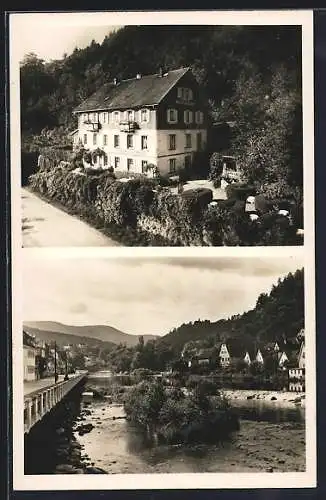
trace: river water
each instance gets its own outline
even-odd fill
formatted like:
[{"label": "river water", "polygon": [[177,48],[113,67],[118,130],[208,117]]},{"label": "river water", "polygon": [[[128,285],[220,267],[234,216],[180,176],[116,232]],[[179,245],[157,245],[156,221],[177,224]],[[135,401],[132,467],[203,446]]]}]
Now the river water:
[{"label": "river water", "polygon": [[[76,432],[75,436],[94,465],[103,469],[108,473],[145,473],[220,472],[252,472],[256,471],[283,472],[305,471],[305,409],[294,405],[285,406],[276,402],[257,401],[251,400],[235,402],[240,418],[240,430],[234,433],[230,439],[218,445],[175,446],[167,445],[154,445],[134,426],[125,420],[122,406],[108,401],[94,401],[88,405],[84,423],[91,423],[94,427],[90,432],[81,436]],[[92,387],[97,385],[102,388],[105,383],[100,379],[91,379]]]}]

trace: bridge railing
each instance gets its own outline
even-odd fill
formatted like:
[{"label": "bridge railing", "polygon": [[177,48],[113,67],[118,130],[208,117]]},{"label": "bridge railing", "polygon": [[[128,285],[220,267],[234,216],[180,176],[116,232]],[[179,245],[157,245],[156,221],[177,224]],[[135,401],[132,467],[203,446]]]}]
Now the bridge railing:
[{"label": "bridge railing", "polygon": [[60,401],[85,377],[85,373],[77,376],[67,379],[69,380],[58,382],[57,384],[46,387],[24,398],[24,432],[28,433],[35,424],[42,419],[44,415],[50,411]]}]

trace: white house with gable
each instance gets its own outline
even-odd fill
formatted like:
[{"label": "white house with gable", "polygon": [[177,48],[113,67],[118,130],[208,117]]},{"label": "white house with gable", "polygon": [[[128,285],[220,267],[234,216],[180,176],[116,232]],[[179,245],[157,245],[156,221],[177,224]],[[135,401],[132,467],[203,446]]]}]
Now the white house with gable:
[{"label": "white house with gable", "polygon": [[158,172],[162,175],[176,174],[179,169],[190,169],[196,154],[206,149],[208,121],[207,102],[198,83],[189,68],[180,68],[150,75],[137,75],[130,79],[106,83],[76,108],[74,112],[78,119],[78,127],[73,134],[74,143],[96,153],[95,166],[104,168],[113,167],[115,171],[142,173],[150,176]]}]

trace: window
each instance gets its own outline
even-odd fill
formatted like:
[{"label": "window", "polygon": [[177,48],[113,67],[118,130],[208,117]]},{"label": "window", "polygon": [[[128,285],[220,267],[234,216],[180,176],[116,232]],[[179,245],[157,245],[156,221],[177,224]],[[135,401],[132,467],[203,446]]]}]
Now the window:
[{"label": "window", "polygon": [[29,366],[28,365],[27,370],[29,374],[34,374],[35,372],[35,367],[31,366]]},{"label": "window", "polygon": [[107,112],[103,112],[103,123],[107,123],[108,121],[108,114]]},{"label": "window", "polygon": [[114,162],[115,168],[119,168],[120,164],[120,159],[119,157],[115,157]]},{"label": "window", "polygon": [[93,145],[96,145],[97,143],[97,133],[93,133]]},{"label": "window", "polygon": [[117,148],[119,147],[119,135],[114,135],[114,147]]},{"label": "window", "polygon": [[195,120],[197,124],[202,124],[203,122],[203,112],[199,111],[196,111],[195,116]]},{"label": "window", "polygon": [[185,147],[187,148],[191,148],[192,146],[191,135],[192,134],[189,133],[185,134],[185,138],[186,140]]},{"label": "window", "polygon": [[168,139],[168,146],[169,150],[175,150],[176,148],[176,135],[174,134],[169,134]]},{"label": "window", "polygon": [[143,109],[142,111],[141,109],[141,122],[148,122],[149,120],[149,111],[147,109]]},{"label": "window", "polygon": [[104,157],[104,166],[107,166],[108,164],[108,158],[106,154]]},{"label": "window", "polygon": [[168,109],[167,112],[167,119],[168,123],[177,123],[178,119],[178,111],[175,109]]},{"label": "window", "polygon": [[141,136],[141,149],[143,150],[147,150],[147,136]]},{"label": "window", "polygon": [[183,100],[181,101],[189,102],[193,100],[193,93],[192,89],[188,88],[178,88],[177,91],[177,98]]},{"label": "window", "polygon": [[184,113],[184,121],[187,125],[188,124],[192,123],[193,119],[193,115],[192,111],[188,110],[185,110]]},{"label": "window", "polygon": [[119,111],[115,111],[114,114],[114,122],[117,123],[120,121],[120,113]]},{"label": "window", "polygon": [[147,173],[147,171],[148,161],[146,160],[142,160],[142,173]]},{"label": "window", "polygon": [[84,134],[83,138],[83,142],[86,146],[87,142],[87,134]]},{"label": "window", "polygon": [[107,140],[108,138],[109,137],[105,134],[103,137],[103,145],[106,146],[107,146],[108,142]]},{"label": "window", "polygon": [[128,134],[127,137],[127,146],[128,150],[129,148],[133,148],[133,136],[132,134]]},{"label": "window", "polygon": [[134,111],[130,110],[131,111],[127,111],[127,120],[130,122],[134,121]]},{"label": "window", "polygon": [[99,118],[98,117],[98,113],[94,112],[93,115],[92,120],[93,118],[93,122],[96,122],[94,123],[98,122]]},{"label": "window", "polygon": [[133,168],[133,159],[128,158],[127,161],[127,169],[128,171]]},{"label": "window", "polygon": [[176,171],[176,160],[175,158],[171,158],[170,160],[169,158],[169,169],[170,173],[175,173]]}]

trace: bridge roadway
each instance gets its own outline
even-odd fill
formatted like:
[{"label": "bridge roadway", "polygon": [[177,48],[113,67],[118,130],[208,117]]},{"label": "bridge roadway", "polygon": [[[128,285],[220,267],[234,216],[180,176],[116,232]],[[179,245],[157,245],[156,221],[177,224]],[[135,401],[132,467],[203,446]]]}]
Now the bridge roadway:
[{"label": "bridge roadway", "polygon": [[64,376],[60,376],[56,384],[53,378],[40,379],[36,381],[24,383],[24,433],[28,433],[33,426],[39,421],[67,395],[79,382],[85,378],[86,374],[80,374],[76,375],[70,375],[68,380],[64,380]]}]

